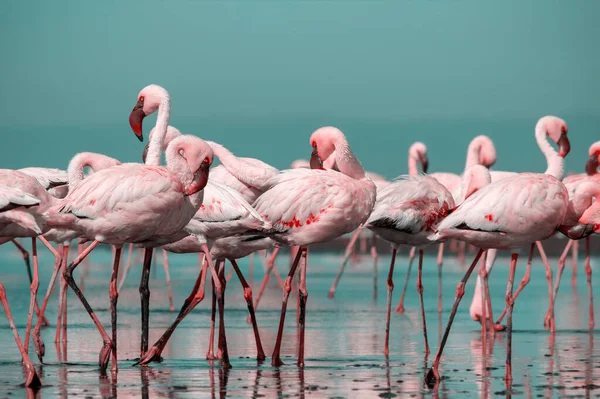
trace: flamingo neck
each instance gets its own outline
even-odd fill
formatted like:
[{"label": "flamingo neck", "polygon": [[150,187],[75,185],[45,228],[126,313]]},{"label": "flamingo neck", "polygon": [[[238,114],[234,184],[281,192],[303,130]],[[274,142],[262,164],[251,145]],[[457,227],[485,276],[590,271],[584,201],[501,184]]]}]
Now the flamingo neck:
[{"label": "flamingo neck", "polygon": [[153,135],[150,139],[145,164],[153,166],[160,166],[161,162],[161,155],[164,141],[169,123],[170,115],[170,97],[164,97],[162,100],[158,108],[158,113]]},{"label": "flamingo neck", "polygon": [[564,159],[560,157],[558,153],[549,143],[547,139],[547,133],[544,127],[543,126],[539,127],[536,127],[535,136],[539,147],[546,159],[547,163],[547,167],[545,174],[551,175],[558,179],[558,180],[562,180],[564,175]]},{"label": "flamingo neck", "polygon": [[228,172],[245,185],[262,190],[262,187],[272,175],[271,170],[256,166],[235,155],[226,148],[218,143],[207,141],[214,153]]},{"label": "flamingo neck", "polygon": [[98,168],[96,164],[96,159],[93,153],[86,152],[84,153],[80,153],[74,156],[71,160],[67,169],[68,177],[69,191],[76,187],[85,177],[85,168],[90,167],[93,171],[97,171]]},{"label": "flamingo neck", "polygon": [[413,176],[418,174],[418,170],[417,159],[415,155],[413,154],[409,154],[408,163],[408,169],[409,175]]},{"label": "flamingo neck", "polygon": [[346,140],[340,137],[335,144],[335,164],[340,172],[345,174],[348,176],[358,180],[366,177],[365,172],[360,162],[351,150]]},{"label": "flamingo neck", "polygon": [[471,142],[468,147],[465,168],[465,172],[472,166],[481,164],[480,159],[481,159],[480,155],[482,146],[481,142],[478,138],[474,138]]}]

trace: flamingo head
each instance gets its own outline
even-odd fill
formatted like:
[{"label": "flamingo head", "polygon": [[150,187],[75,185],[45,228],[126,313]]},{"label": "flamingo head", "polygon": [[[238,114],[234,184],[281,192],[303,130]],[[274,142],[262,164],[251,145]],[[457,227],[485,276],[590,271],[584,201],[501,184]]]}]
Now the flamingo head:
[{"label": "flamingo head", "polygon": [[[182,135],[179,129],[169,125],[167,128],[167,132],[165,137],[163,143],[161,150],[165,151],[169,143],[178,137]],[[142,155],[142,159],[145,164],[146,161],[147,153],[149,148],[149,144],[152,138],[155,131],[154,127],[150,132],[148,136],[148,142],[145,146]]]},{"label": "flamingo head", "polygon": [[209,145],[203,140],[195,136],[189,135],[183,135],[176,138],[168,145],[167,152],[167,162],[175,164],[182,172],[182,180],[185,184],[184,191],[184,196],[192,195],[202,190],[206,185],[208,181],[209,169],[212,164],[214,156],[213,152]]},{"label": "flamingo head", "polygon": [[491,167],[495,164],[497,157],[495,147],[492,140],[488,136],[482,135],[478,137],[481,145],[479,154],[480,158],[479,163],[487,168]]},{"label": "flamingo head", "polygon": [[538,126],[542,128],[546,131],[547,136],[558,145],[558,152],[560,156],[564,158],[569,153],[570,149],[570,143],[567,136],[568,131],[568,127],[566,123],[563,119],[553,116],[545,116],[538,121]]},{"label": "flamingo head", "polygon": [[589,157],[586,163],[585,169],[587,174],[591,176],[597,174],[598,163],[598,159],[600,152],[600,141],[599,141],[592,144],[589,149]]},{"label": "flamingo head", "polygon": [[425,144],[421,142],[414,142],[409,149],[409,157],[418,160],[421,164],[422,169],[423,173],[427,173],[428,169],[428,165],[427,148]]},{"label": "flamingo head", "polygon": [[130,126],[140,141],[143,141],[143,135],[142,122],[145,117],[155,112],[163,102],[170,102],[170,97],[168,92],[160,86],[153,84],[151,84],[142,89],[138,95],[138,100],[130,114],[129,119]]},{"label": "flamingo head", "polygon": [[[323,169],[323,163],[334,164],[335,157],[331,155],[335,153],[337,143],[341,140],[346,141],[343,133],[337,128],[328,126],[320,128],[313,132],[310,138],[310,143],[313,148],[310,161],[310,165],[312,169]],[[328,161],[331,156],[332,159]]]}]

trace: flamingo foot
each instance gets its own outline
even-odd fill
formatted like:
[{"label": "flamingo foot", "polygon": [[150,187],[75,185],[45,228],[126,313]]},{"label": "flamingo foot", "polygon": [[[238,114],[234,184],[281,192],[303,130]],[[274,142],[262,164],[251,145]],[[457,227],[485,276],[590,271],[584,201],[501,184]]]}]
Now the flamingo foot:
[{"label": "flamingo foot", "polygon": [[395,308],[395,312],[402,314],[405,312],[405,309],[403,305],[399,305]]},{"label": "flamingo foot", "polygon": [[34,330],[33,335],[33,339],[36,353],[40,362],[44,361],[43,360],[43,356],[45,355],[45,345],[38,330]]},{"label": "flamingo foot", "polygon": [[335,290],[331,290],[328,292],[328,296],[331,300],[332,299],[335,297]]},{"label": "flamingo foot", "polygon": [[110,356],[112,349],[112,340],[109,340],[104,342],[99,354],[99,364],[101,371],[106,371],[110,357]]},{"label": "flamingo foot", "polygon": [[42,329],[43,327],[47,327],[51,325],[50,324],[46,317],[44,316],[42,316],[41,325]]},{"label": "flamingo foot", "polygon": [[32,364],[31,363],[25,365],[25,369],[26,377],[24,385],[26,387],[35,389],[41,387],[41,381],[34,368]]},{"label": "flamingo foot", "polygon": [[135,363],[134,362],[134,366],[139,365],[146,365],[152,362],[160,362],[164,359],[161,356],[162,350],[157,347],[158,346],[153,345],[146,353],[146,354]]},{"label": "flamingo foot", "polygon": [[428,387],[432,388],[440,381],[441,377],[438,370],[437,371],[437,367],[433,366],[434,367],[430,368],[425,378],[425,381],[428,386]]},{"label": "flamingo foot", "polygon": [[495,323],[495,327],[494,327],[496,332],[502,332],[506,330],[506,326],[500,323]]},{"label": "flamingo foot", "polygon": [[284,365],[284,364],[279,356],[277,356],[272,358],[272,366],[275,367],[279,367]]}]

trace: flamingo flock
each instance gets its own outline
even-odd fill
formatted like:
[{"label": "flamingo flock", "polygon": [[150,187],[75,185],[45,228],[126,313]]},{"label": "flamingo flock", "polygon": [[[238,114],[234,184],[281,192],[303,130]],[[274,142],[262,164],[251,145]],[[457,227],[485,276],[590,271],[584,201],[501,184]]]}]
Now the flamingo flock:
[{"label": "flamingo flock", "polygon": [[[589,240],[600,228],[600,176],[597,172],[600,142],[591,145],[584,173],[565,177],[564,160],[570,149],[567,122],[553,116],[542,117],[535,126],[535,139],[548,164],[544,173],[490,171],[496,160],[496,151],[490,137],[476,136],[467,149],[466,165],[462,175],[440,172],[427,174],[429,161],[425,144],[417,142],[410,147],[408,173],[391,182],[364,169],[343,132],[332,126],[318,128],[309,137],[310,161],[296,160],[290,170],[279,170],[258,159],[238,157],[218,143],[180,132],[170,124],[171,98],[166,88],[151,84],[141,90],[128,120],[134,133],[143,142],[143,119],[154,112],[158,117],[142,154],[143,163],[122,163],[103,154],[80,153],[73,156],[66,171],[35,167],[18,170],[0,169],[0,243],[12,242],[22,254],[30,280],[31,297],[24,342],[13,321],[4,288],[0,282],[0,298],[23,360],[26,387],[39,387],[42,383],[27,352],[32,339],[40,362],[46,351],[39,332],[49,322],[43,317],[56,281],[60,279],[59,312],[55,341],[67,341],[66,293],[69,286],[81,302],[102,339],[97,362],[101,371],[118,369],[117,325],[118,279],[123,246],[142,248],[144,255],[140,285],[141,311],[140,355],[135,365],[146,365],[159,359],[174,330],[204,298],[208,279],[212,287],[212,319],[206,359],[220,359],[223,368],[231,368],[224,317],[225,261],[229,261],[242,287],[254,334],[257,362],[267,359],[261,341],[256,310],[271,272],[280,278],[275,264],[280,247],[291,247],[292,260],[287,277],[280,282],[283,294],[279,326],[271,360],[272,367],[282,366],[281,347],[289,295],[297,277],[299,337],[297,367],[304,367],[305,328],[307,317],[309,247],[351,235],[343,263],[328,296],[333,297],[343,272],[359,238],[371,237],[375,279],[377,274],[376,238],[388,242],[393,250],[388,272],[384,356],[388,358],[394,270],[398,248],[411,246],[406,282],[413,258],[418,254],[417,292],[419,296],[425,356],[430,353],[423,293],[423,249],[438,244],[438,312],[442,312],[441,283],[444,246],[447,241],[477,247],[476,255],[458,285],[447,326],[424,382],[433,387],[439,382],[441,357],[467,283],[481,258],[475,291],[470,310],[471,317],[481,324],[483,338],[505,330],[507,337],[505,384],[512,387],[512,316],[517,296],[528,283],[534,249],[538,249],[546,270],[549,297],[545,324],[552,334],[555,330],[554,305],[567,258],[577,240],[585,239],[585,267],[589,298],[589,328],[594,328]],[[149,275],[155,249],[162,250],[168,276],[167,253],[201,253],[201,265],[193,288],[172,324],[154,344],[149,345],[150,304]],[[100,321],[72,273],[100,243],[114,247],[110,290],[111,333]],[[494,322],[488,284],[498,249],[512,251],[504,310]],[[264,258],[270,252],[257,299],[236,260],[257,253]],[[38,239],[56,257],[52,276],[41,306],[37,298],[39,284]],[[569,238],[558,266],[555,280],[541,242],[559,233]],[[529,261],[519,287],[514,291],[515,273],[521,247],[529,250]],[[30,239],[34,268],[30,270],[29,253],[17,239]],[[80,244],[76,258],[68,262],[69,248],[76,238]],[[217,312],[219,318],[218,345],[216,355],[213,346]],[[397,311],[404,311],[405,285]],[[222,164],[211,169],[215,156]]]}]

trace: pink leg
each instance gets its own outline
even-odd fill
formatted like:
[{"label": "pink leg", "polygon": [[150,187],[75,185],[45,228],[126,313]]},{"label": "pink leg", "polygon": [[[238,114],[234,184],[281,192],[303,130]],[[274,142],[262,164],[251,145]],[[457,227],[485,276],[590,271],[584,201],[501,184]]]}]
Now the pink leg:
[{"label": "pink leg", "polygon": [[588,235],[585,239],[585,257],[584,264],[586,275],[587,285],[588,289],[589,307],[589,329],[593,331],[595,323],[594,316],[593,300],[592,281],[592,271],[590,261],[590,238]]},{"label": "pink leg", "polygon": [[340,280],[343,274],[351,255],[356,242],[360,235],[362,228],[356,229],[347,246],[342,264],[330,289],[328,294],[329,298],[333,298],[335,294],[335,291]]},{"label": "pink leg", "polygon": [[244,290],[244,297],[247,303],[248,309],[251,319],[256,343],[257,351],[257,360],[260,362],[264,361],[266,357],[263,349],[256,320],[255,313],[253,305],[252,296],[252,291],[250,285],[246,281],[238,266],[236,261],[234,259],[230,259],[230,261]]},{"label": "pink leg", "polygon": [[75,282],[73,275],[74,270],[82,261],[99,243],[98,241],[93,241],[91,245],[86,249],[68,266],[64,272],[65,278],[72,289],[80,300],[96,326],[103,339],[103,346],[99,355],[99,364],[102,371],[106,370],[112,346],[112,342],[98,318]]},{"label": "pink leg", "polygon": [[[28,251],[18,242],[15,239],[11,240],[20,252],[24,260],[30,283],[32,283],[33,279]],[[35,304],[35,309],[37,316],[42,318],[42,327],[48,326],[49,322],[41,312],[36,298]]]},{"label": "pink leg", "polygon": [[360,253],[364,253],[363,254],[367,252],[367,244],[366,237],[362,236],[361,238],[360,236]]},{"label": "pink leg", "polygon": [[410,277],[410,273],[415,255],[416,248],[412,246],[409,257],[409,262],[406,275],[402,293],[398,304],[395,309],[396,312],[400,313],[404,313],[405,309],[403,305],[406,291],[408,284],[409,279]]},{"label": "pink leg", "polygon": [[512,352],[512,314],[514,307],[514,297],[512,296],[515,272],[516,270],[516,264],[519,254],[513,253],[511,257],[511,262],[508,282],[506,294],[506,302],[508,306],[507,319],[507,350],[506,365],[505,380],[506,388],[510,391],[512,384],[512,370],[511,366]]},{"label": "pink leg", "polygon": [[[209,346],[206,355],[207,360],[215,360],[214,351],[214,335],[216,319],[216,305],[217,300],[215,286],[214,282],[211,278],[211,285],[212,289],[211,291],[212,295],[211,312],[211,319],[209,337]],[[217,263],[217,273],[218,271],[219,263]]]},{"label": "pink leg", "polygon": [[153,248],[145,248],[141,282],[140,281],[139,291],[141,299],[141,322],[142,326],[140,355],[140,359],[144,357],[148,349],[149,327],[149,302],[150,298],[149,281],[152,262]]},{"label": "pink leg", "polygon": [[254,265],[255,253],[251,253],[249,257],[249,286],[252,287],[253,285]]},{"label": "pink leg", "polygon": [[442,313],[442,269],[443,261],[444,243],[440,243],[439,246],[437,261],[438,271],[438,313]]},{"label": "pink leg", "polygon": [[228,272],[227,277],[226,275],[226,280],[228,283],[231,279],[233,275],[234,270],[232,267]]},{"label": "pink leg", "polygon": [[492,342],[494,342],[496,329],[494,322],[493,314],[492,309],[491,298],[489,288],[489,273],[487,269],[487,250],[485,256],[483,268],[484,268],[483,283],[483,288],[484,288],[486,303],[485,301],[484,306],[487,306],[487,314],[488,314],[487,318],[489,321],[489,325],[492,336]]},{"label": "pink leg", "polygon": [[275,260],[279,251],[277,246],[273,251],[272,255],[267,263],[267,267],[260,287],[259,292],[255,301],[254,306],[255,310],[258,309],[259,303],[267,284],[269,280],[269,276],[271,272],[275,267]]},{"label": "pink leg", "polygon": [[462,268],[465,264],[465,252],[466,244],[464,241],[460,241],[458,244],[458,261]]},{"label": "pink leg", "polygon": [[280,355],[281,344],[286,312],[287,304],[291,289],[291,283],[302,254],[303,253],[302,248],[300,248],[293,263],[289,273],[285,281],[285,285],[283,294],[282,307],[279,326],[278,331],[276,342],[272,356],[272,366],[278,367],[284,364],[281,360]]},{"label": "pink leg", "polygon": [[387,281],[387,301],[386,324],[385,336],[384,347],[384,355],[386,358],[389,357],[389,342],[391,307],[392,294],[394,286],[393,281],[393,274],[395,262],[397,251],[398,250],[394,247],[392,251],[391,260]]},{"label": "pink leg", "polygon": [[34,268],[33,279],[30,287],[31,295],[27,326],[24,345],[25,351],[28,352],[29,342],[31,331],[32,321],[36,299],[38,289],[39,289],[38,259],[36,244],[36,238],[32,238],[32,248]]},{"label": "pink leg", "polygon": [[145,357],[139,360],[137,364],[147,364],[151,362],[160,360],[162,352],[175,329],[178,325],[192,309],[204,299],[205,293],[205,283],[209,257],[206,254],[202,262],[202,267],[192,291],[184,303],[176,319],[154,345],[150,348]]},{"label": "pink leg", "polygon": [[428,372],[425,379],[427,384],[430,386],[434,386],[440,380],[439,365],[444,348],[459,304],[464,294],[464,288],[471,274],[478,262],[484,250],[480,249],[477,253],[475,258],[463,278],[459,283],[456,290],[456,296],[449,319],[448,324],[446,328],[432,366]]},{"label": "pink leg", "polygon": [[219,332],[218,349],[218,353],[217,357],[221,359],[223,368],[228,369],[232,367],[229,361],[227,341],[226,342],[226,337],[224,319],[224,293],[226,286],[226,282],[224,274],[225,266],[225,260],[220,261],[221,264],[218,271],[218,277],[221,284],[221,291],[217,293],[217,300],[219,307]]},{"label": "pink leg", "polygon": [[111,371],[117,371],[118,368],[117,363],[117,307],[118,297],[117,284],[118,272],[120,264],[122,251],[122,247],[118,247],[114,247],[114,254],[113,269],[112,271],[109,289],[110,305],[112,334],[112,362]]},{"label": "pink leg", "polygon": [[577,284],[578,261],[578,255],[579,243],[580,242],[576,241],[573,243],[572,252],[572,274],[571,283],[574,288]]},{"label": "pink leg", "polygon": [[[41,363],[43,357],[45,353],[45,346],[41,338],[40,333],[43,321],[43,317],[38,317],[37,322],[33,331],[33,339],[36,352]],[[39,314],[43,315],[45,312],[49,298],[53,290],[56,278],[61,268],[62,262],[60,255],[59,257],[55,259],[55,265],[50,281],[45,297],[42,304],[42,307]],[[59,246],[60,251],[62,246],[63,245]],[[63,258],[64,256],[64,249],[63,251]]]},{"label": "pink leg", "polygon": [[[557,275],[555,280],[553,292],[553,299],[555,303],[562,275],[564,271],[566,263],[566,259],[570,250],[572,246],[577,241],[569,240],[558,261],[557,271]],[[550,318],[551,310],[549,305],[545,318],[544,323],[545,328],[550,328]]]},{"label": "pink leg", "polygon": [[13,319],[6,296],[6,292],[4,287],[0,282],[0,301],[2,304],[11,329],[13,333],[15,340],[21,354],[26,373],[25,387],[36,388],[41,386],[41,382],[28,355],[27,351],[23,345],[19,336],[18,331],[14,323]]},{"label": "pink leg", "polygon": [[127,275],[128,275],[132,262],[132,260],[133,244],[129,244],[128,254],[127,259],[126,265],[119,282],[118,289],[119,293],[120,292],[122,288]]},{"label": "pink leg", "polygon": [[546,276],[548,283],[549,310],[550,314],[550,332],[556,332],[555,326],[554,317],[554,303],[552,278],[552,270],[549,263],[543,248],[541,242],[537,241],[536,244],[542,260],[544,264],[546,271]]},{"label": "pink leg", "polygon": [[421,312],[423,328],[424,339],[425,347],[425,356],[428,356],[430,352],[428,341],[425,312],[423,297],[422,271],[423,255],[423,251],[419,249],[419,264],[418,268],[417,289],[419,296],[421,308]]},{"label": "pink leg", "polygon": [[[64,277],[64,273],[61,273],[60,284],[61,284],[60,288],[62,295],[60,301],[62,304],[62,337],[61,342],[66,345],[67,339],[67,293],[68,285],[66,280]],[[67,265],[67,258],[65,258],[63,262],[63,270],[65,270]],[[66,357],[66,346],[65,348],[65,359]]]},{"label": "pink leg", "polygon": [[169,264],[167,251],[163,249],[162,251],[163,253],[163,267],[167,284],[168,291],[169,305],[170,311],[174,311],[175,310],[172,290],[169,269]]},{"label": "pink leg", "polygon": [[306,311],[306,306],[308,294],[306,287],[306,276],[308,248],[302,248],[302,253],[300,263],[300,277],[299,292],[298,292],[300,304],[299,314],[300,336],[300,341],[298,359],[297,363],[298,367],[303,368],[304,366],[305,331]]},{"label": "pink leg", "polygon": [[[532,244],[530,248],[526,270],[521,282],[518,288],[512,297],[516,299],[524,287],[529,283],[530,279],[530,275],[532,263],[533,252],[536,244]],[[505,307],[503,311],[496,322],[497,325],[501,325],[501,323],[505,315],[508,311],[510,307],[509,303],[507,302]]]},{"label": "pink leg", "polygon": [[373,299],[376,300],[377,298],[377,289],[378,267],[378,256],[376,244],[376,234],[372,232],[371,250],[371,254],[373,262]]}]

